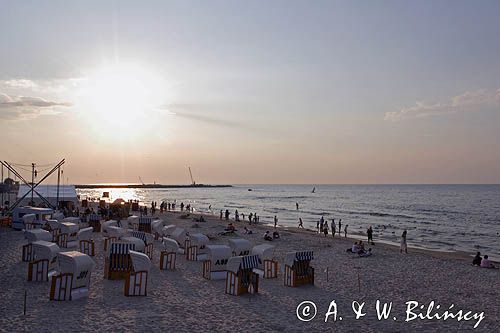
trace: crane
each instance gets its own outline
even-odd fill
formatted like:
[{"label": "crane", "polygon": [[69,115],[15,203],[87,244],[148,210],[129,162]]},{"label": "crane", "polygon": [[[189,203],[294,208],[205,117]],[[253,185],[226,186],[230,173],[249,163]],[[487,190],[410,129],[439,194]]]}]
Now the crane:
[{"label": "crane", "polygon": [[188,166],[188,168],[191,180],[191,185],[194,186],[196,185],[196,183],[193,178],[190,166]]},{"label": "crane", "polygon": [[142,185],[146,185],[145,184],[142,180],[140,176],[139,175],[139,180]]}]

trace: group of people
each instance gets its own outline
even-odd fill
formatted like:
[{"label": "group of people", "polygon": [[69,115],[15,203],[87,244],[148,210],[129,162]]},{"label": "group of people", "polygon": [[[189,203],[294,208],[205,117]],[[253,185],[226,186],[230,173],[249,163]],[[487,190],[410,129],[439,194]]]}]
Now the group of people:
[{"label": "group of people", "polygon": [[365,248],[364,243],[360,240],[359,242],[355,242],[351,248],[346,250],[348,251],[347,252],[358,254],[360,257],[364,257],[371,256],[372,254],[372,249],[370,248],[369,247],[367,251]]},{"label": "group of people", "polygon": [[[248,216],[248,224],[250,225],[253,223],[258,223],[260,219],[260,217],[255,213],[250,213]],[[228,209],[227,208],[224,212],[221,208],[219,217],[222,221],[223,217],[226,221],[230,219],[230,213]],[[239,213],[236,209],[234,215],[234,220],[237,222],[241,221],[245,221],[245,214],[243,213]],[[211,205],[210,204],[209,209],[211,209]]]},{"label": "group of people", "polygon": [[[317,222],[317,229],[318,233],[323,233],[325,237],[328,236],[329,231],[329,227],[328,220],[325,220],[323,216],[321,216],[321,217]],[[331,222],[331,232],[333,239],[337,233],[337,229],[334,217]],[[339,237],[341,237],[342,227],[342,219],[339,219],[338,224],[338,231]],[[347,236],[347,232],[348,226],[347,223],[344,227],[344,235],[345,239]],[[303,223],[301,218],[299,218],[299,228],[303,228]]]},{"label": "group of people", "polygon": [[280,237],[279,233],[275,230],[272,234],[272,237],[270,231],[266,231],[264,235],[263,236],[264,240],[269,241],[273,241],[275,239],[279,239]]},{"label": "group of people", "polygon": [[484,258],[481,257],[481,253],[477,251],[476,255],[473,260],[472,265],[477,266],[484,268],[498,268],[488,259],[488,255],[484,255]]}]

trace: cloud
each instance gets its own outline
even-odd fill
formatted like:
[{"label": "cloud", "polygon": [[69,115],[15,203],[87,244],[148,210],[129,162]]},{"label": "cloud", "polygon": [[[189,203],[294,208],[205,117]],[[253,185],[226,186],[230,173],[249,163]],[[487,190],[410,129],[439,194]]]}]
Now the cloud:
[{"label": "cloud", "polygon": [[393,121],[397,121],[405,119],[418,118],[444,115],[459,112],[470,112],[477,111],[483,107],[488,106],[496,106],[500,105],[500,89],[494,90],[484,90],[469,91],[457,96],[452,97],[449,102],[445,103],[427,104],[418,101],[415,106],[404,108],[396,112],[385,112],[385,120]]},{"label": "cloud", "polygon": [[38,86],[34,81],[27,79],[13,79],[9,80],[4,80],[0,81],[1,84],[8,87],[15,88],[26,88],[33,89],[37,87]]},{"label": "cloud", "polygon": [[59,108],[71,106],[72,103],[51,101],[39,97],[19,96],[12,96],[4,93],[0,93],[0,119],[13,120],[33,119],[41,115],[52,115],[60,113]]}]

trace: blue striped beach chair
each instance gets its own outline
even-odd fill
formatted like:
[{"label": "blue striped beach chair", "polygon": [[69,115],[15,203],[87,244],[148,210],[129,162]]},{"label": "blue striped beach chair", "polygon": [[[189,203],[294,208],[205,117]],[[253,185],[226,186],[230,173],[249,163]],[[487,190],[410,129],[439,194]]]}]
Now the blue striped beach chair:
[{"label": "blue striped beach chair", "polygon": [[142,231],[144,232],[151,233],[151,224],[153,220],[153,217],[143,216],[139,218],[138,229],[138,231]]},{"label": "blue striped beach chair", "polygon": [[258,293],[259,275],[253,271],[261,265],[261,260],[258,255],[251,255],[249,256],[239,256],[230,258],[227,264],[226,289],[225,293],[238,296],[247,293]]},{"label": "blue striped beach chair", "polygon": [[285,258],[284,285],[286,286],[295,287],[306,284],[314,284],[314,268],[310,266],[310,261],[314,259],[314,255],[313,251],[300,251],[298,252],[291,252],[286,254]]},{"label": "blue striped beach chair", "polygon": [[125,279],[132,269],[132,265],[131,260],[129,253],[130,250],[135,250],[135,244],[125,243],[116,242],[111,244],[110,245],[109,250],[105,258],[104,278],[112,280],[119,279]]}]

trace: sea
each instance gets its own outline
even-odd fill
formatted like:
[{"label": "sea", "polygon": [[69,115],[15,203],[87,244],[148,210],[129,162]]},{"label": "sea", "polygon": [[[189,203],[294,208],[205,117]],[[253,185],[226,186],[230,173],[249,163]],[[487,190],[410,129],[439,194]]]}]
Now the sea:
[{"label": "sea", "polygon": [[461,251],[473,254],[478,251],[495,259],[500,259],[500,185],[302,185],[235,185],[225,188],[117,189],[79,189],[78,193],[82,199],[89,197],[96,198],[102,196],[103,192],[110,192],[110,201],[120,198],[127,200],[136,199],[149,206],[153,200],[159,205],[161,201],[189,204],[199,213],[219,215],[220,210],[229,210],[233,217],[236,209],[247,218],[249,213],[257,213],[260,223],[273,224],[274,215],[278,216],[278,226],[293,228],[297,228],[299,218],[302,218],[305,228],[316,230],[317,223],[322,216],[330,223],[334,218],[338,228],[338,220],[342,218],[342,229],[348,224],[348,236],[365,237],[367,228],[372,225],[375,241],[394,244],[399,244],[402,231],[407,230],[408,246],[440,251]]}]

